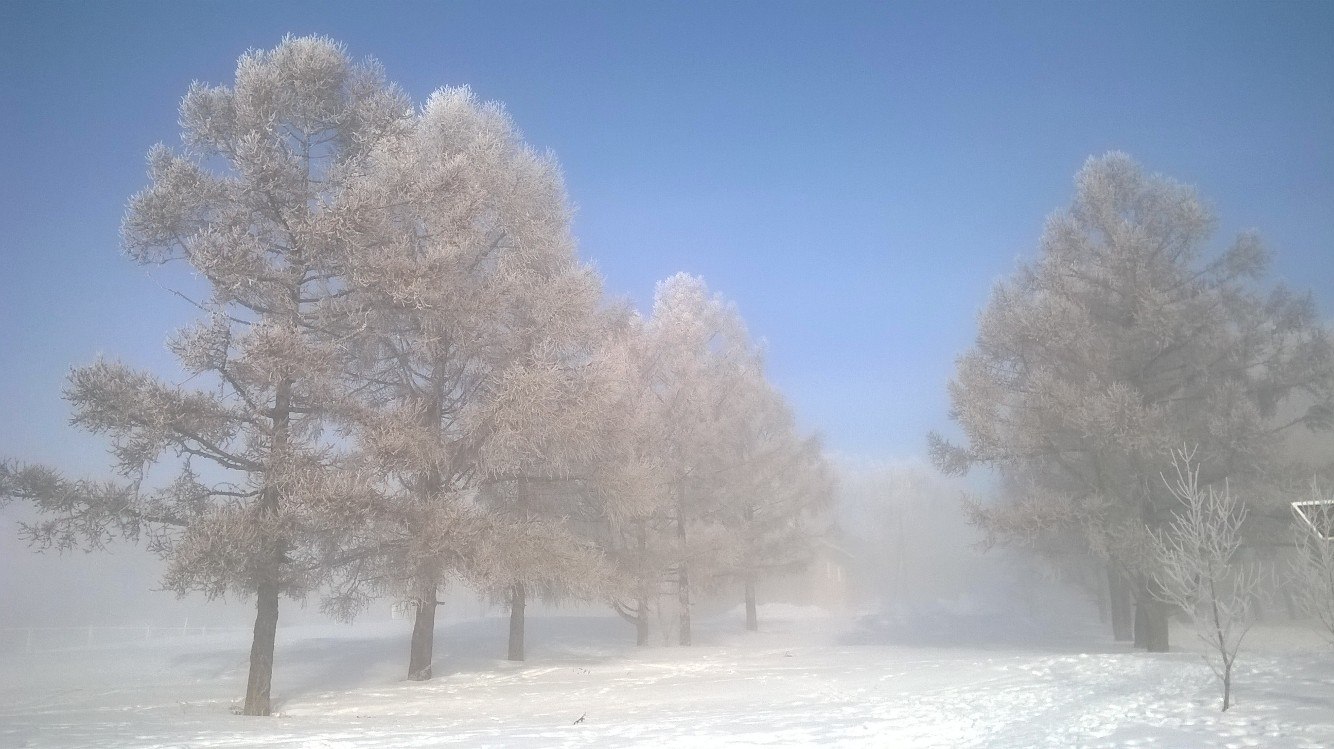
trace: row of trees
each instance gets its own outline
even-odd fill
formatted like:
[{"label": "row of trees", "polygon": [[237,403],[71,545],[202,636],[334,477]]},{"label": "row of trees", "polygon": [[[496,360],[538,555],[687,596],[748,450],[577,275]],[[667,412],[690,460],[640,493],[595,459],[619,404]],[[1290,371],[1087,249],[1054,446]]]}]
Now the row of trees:
[{"label": "row of trees", "polygon": [[[1053,557],[1093,559],[1103,567],[1114,635],[1156,652],[1168,649],[1169,602],[1181,607],[1186,583],[1201,576],[1163,546],[1200,529],[1203,498],[1229,496],[1228,506],[1213,513],[1218,525],[1231,523],[1251,556],[1274,555],[1277,547],[1292,547],[1290,502],[1304,497],[1312,475],[1334,471],[1334,454],[1324,447],[1303,462],[1297,443],[1327,438],[1334,425],[1334,348],[1309,296],[1260,288],[1268,257],[1255,234],[1245,234],[1216,259],[1204,254],[1215,220],[1190,188],[1144,172],[1126,156],[1114,153],[1090,160],[1078,175],[1075,203],[1048,220],[1037,259],[997,286],[981,316],[977,343],[960,361],[950,388],[952,415],[964,434],[961,443],[931,435],[932,459],[943,472],[959,474],[982,465],[999,471],[1001,492],[997,501],[971,503],[968,512],[990,541],[1018,545]],[[1190,469],[1177,472],[1182,446],[1190,448]]]},{"label": "row of trees", "polygon": [[233,87],[194,84],[181,104],[184,150],[156,146],[149,154],[150,187],[132,198],[122,227],[125,251],[141,265],[182,260],[209,285],[199,320],[169,341],[186,377],[180,385],[107,359],[72,371],[66,391],[76,425],[108,438],[120,480],[70,480],[51,467],[0,464],[0,498],[32,502],[43,516],[25,531],[35,545],[96,547],[117,536],[144,541],[167,560],[167,589],[255,597],[257,609],[244,713],[267,714],[280,598],[322,594],[326,609],[345,618],[385,595],[416,602],[408,676],[430,678],[435,611],[443,585],[461,579],[510,604],[510,658],[522,658],[524,605],[534,597],[604,599],[635,624],[640,643],[647,642],[651,609],[669,592],[678,600],[680,643],[690,644],[690,608],[701,589],[731,581],[745,589],[749,627],[755,628],[755,580],[800,563],[831,487],[818,442],[798,435],[789,407],[764,377],[761,357],[735,310],[694,277],[679,275],[660,283],[649,318],[604,299],[599,279],[576,255],[562,180],[554,160],[525,146],[504,110],[461,89],[441,89],[418,111],[374,62],[354,62],[330,40],[308,36],[241,57]]}]

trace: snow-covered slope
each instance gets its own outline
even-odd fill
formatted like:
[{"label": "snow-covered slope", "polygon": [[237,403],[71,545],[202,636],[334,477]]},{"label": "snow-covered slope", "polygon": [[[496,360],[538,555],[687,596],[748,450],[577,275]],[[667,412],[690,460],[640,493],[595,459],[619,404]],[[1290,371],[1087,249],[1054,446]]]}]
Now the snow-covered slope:
[{"label": "snow-covered slope", "polygon": [[1221,715],[1215,678],[1195,653],[1136,654],[1095,634],[1045,647],[1016,638],[971,648],[920,636],[908,638],[891,621],[834,619],[789,606],[762,609],[765,633],[745,635],[732,615],[706,624],[693,648],[633,648],[630,628],[614,617],[548,616],[529,621],[530,661],[518,664],[501,661],[505,622],[498,616],[439,627],[436,680],[424,683],[402,681],[407,637],[406,622],[281,629],[275,684],[278,715],[270,719],[235,716],[230,711],[244,684],[247,655],[245,634],[197,636],[113,646],[0,654],[0,747],[164,747],[685,746],[1086,747],[1334,747],[1334,652],[1297,628],[1258,629],[1239,664],[1236,707]]}]

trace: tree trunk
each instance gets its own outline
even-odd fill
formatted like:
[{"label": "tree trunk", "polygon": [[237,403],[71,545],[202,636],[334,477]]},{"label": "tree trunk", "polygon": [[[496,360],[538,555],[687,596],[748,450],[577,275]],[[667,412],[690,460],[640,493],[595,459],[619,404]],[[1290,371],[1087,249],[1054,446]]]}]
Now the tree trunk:
[{"label": "tree trunk", "polygon": [[1294,621],[1301,617],[1301,612],[1292,591],[1285,585],[1281,592],[1283,602],[1288,621]]},{"label": "tree trunk", "polygon": [[1107,567],[1107,575],[1109,606],[1114,640],[1118,642],[1132,641],[1134,637],[1134,630],[1130,589],[1125,579],[1110,563]]},{"label": "tree trunk", "polygon": [[438,604],[437,591],[435,585],[427,585],[423,591],[424,595],[417,603],[410,648],[410,659],[407,678],[411,680],[426,681],[433,677],[433,640],[436,611]]},{"label": "tree trunk", "polygon": [[647,646],[649,639],[649,634],[648,605],[646,599],[641,598],[637,602],[637,606],[635,622],[636,632],[636,646]]},{"label": "tree trunk", "polygon": [[1147,648],[1147,633],[1148,629],[1147,616],[1145,609],[1137,600],[1134,604],[1133,630],[1132,639],[1132,646],[1137,649],[1143,649]]},{"label": "tree trunk", "polygon": [[1146,581],[1140,585],[1136,595],[1136,601],[1134,642],[1136,647],[1142,647],[1149,652],[1169,652],[1168,606],[1154,596],[1150,587],[1153,583]]},{"label": "tree trunk", "polygon": [[679,642],[683,645],[690,645],[690,564],[686,560],[686,503],[679,498],[676,502],[676,538],[680,543],[680,564],[676,572],[676,599],[680,606],[680,625]]},{"label": "tree trunk", "polygon": [[1223,701],[1221,711],[1225,712],[1231,707],[1231,680],[1232,664],[1230,661],[1225,664],[1223,678],[1223,686],[1224,690]]},{"label": "tree trunk", "polygon": [[682,557],[679,564],[678,577],[679,625],[679,645],[688,646],[692,645],[690,606],[690,588],[688,564],[686,558],[685,504],[683,494],[684,488],[678,488],[677,525],[677,536],[681,546]]},{"label": "tree trunk", "polygon": [[[646,592],[647,585],[643,582],[641,570],[641,579],[639,585],[639,595],[636,601],[636,614],[635,621],[637,646],[647,646],[650,632],[648,596]],[[636,537],[639,554],[638,558],[641,564],[647,557],[647,530],[645,521],[640,520],[636,524]],[[655,580],[654,586],[658,585]]]},{"label": "tree trunk", "polygon": [[524,649],[524,639],[526,591],[522,582],[512,586],[511,595],[508,652],[508,660],[515,661],[521,661],[525,660]]},{"label": "tree trunk", "polygon": [[266,716],[271,713],[271,685],[279,608],[279,591],[276,582],[266,581],[258,586],[256,598],[256,616],[253,633],[248,680],[243,715]]},{"label": "tree trunk", "polygon": [[1169,614],[1167,606],[1161,602],[1153,601],[1148,608],[1148,629],[1146,641],[1146,649],[1150,652],[1169,652],[1170,648],[1169,635]]},{"label": "tree trunk", "polygon": [[291,404],[292,384],[291,379],[284,379],[276,387],[272,420],[273,433],[263,487],[258,502],[261,536],[266,538],[259,551],[263,566],[256,583],[256,617],[253,631],[247,687],[243,711],[245,715],[268,716],[271,712],[271,688],[280,594],[279,582],[281,578],[285,544],[281,538],[268,536],[272,529],[264,527],[264,523],[273,519],[279,511],[279,490],[271,475],[277,464],[286,458]]},{"label": "tree trunk", "polygon": [[692,645],[688,567],[683,559],[680,566],[678,581],[679,622],[679,645],[688,646]]},{"label": "tree trunk", "polygon": [[756,585],[753,576],[747,576],[744,583],[745,609],[746,618],[745,627],[747,631],[754,632],[758,631],[757,609],[756,602]]},{"label": "tree trunk", "polygon": [[[421,583],[410,646],[408,679],[422,681],[431,679],[433,675],[433,646],[436,611],[438,604],[438,573],[428,567],[417,573]],[[440,500],[439,494],[443,483],[439,467],[432,467],[418,473],[416,484],[417,497],[422,506],[430,506]],[[441,417],[441,396],[439,391],[442,378],[437,370],[432,370],[432,378],[436,391],[435,397],[421,413],[421,425],[428,430],[438,430]]]},{"label": "tree trunk", "polygon": [[[744,576],[744,596],[746,621],[745,626],[746,631],[753,632],[758,632],[758,622],[756,608],[756,584],[754,572],[747,572]],[[754,507],[748,503],[744,508],[743,516],[748,528],[754,523]]]}]

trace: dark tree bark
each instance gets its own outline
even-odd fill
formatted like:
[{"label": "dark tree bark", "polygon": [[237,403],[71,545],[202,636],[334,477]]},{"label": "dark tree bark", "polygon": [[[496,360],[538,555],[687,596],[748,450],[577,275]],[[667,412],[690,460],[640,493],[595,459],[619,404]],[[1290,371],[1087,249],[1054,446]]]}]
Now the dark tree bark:
[{"label": "dark tree bark", "polygon": [[[421,593],[416,610],[410,648],[408,680],[429,681],[433,676],[433,646],[436,612],[439,602],[437,572],[424,572],[416,583]],[[438,429],[441,421],[444,379],[438,365],[432,370],[430,380],[433,397],[421,414],[421,425],[427,429]],[[418,474],[415,490],[419,501],[424,507],[438,501],[443,481],[439,467],[431,467]]]},{"label": "dark tree bark", "polygon": [[1135,598],[1135,622],[1134,641],[1135,647],[1143,648],[1150,652],[1168,652],[1170,647],[1168,622],[1169,616],[1168,607],[1154,596],[1149,583],[1145,581],[1137,587]]},{"label": "dark tree bark", "polygon": [[1107,574],[1109,607],[1114,640],[1118,642],[1127,642],[1134,640],[1134,627],[1130,589],[1125,579],[1110,563],[1107,567]]},{"label": "dark tree bark", "polygon": [[[244,715],[266,716],[271,714],[271,686],[279,609],[280,585],[284,552],[281,538],[271,538],[260,552],[267,561],[256,583],[256,617],[254,625],[246,694],[243,710]],[[292,380],[284,379],[276,387],[272,417],[273,435],[269,455],[270,467],[283,458],[288,444],[288,430],[292,405]],[[270,519],[278,513],[280,499],[278,487],[271,480],[266,482],[259,499],[258,514],[261,519]]]},{"label": "dark tree bark", "polygon": [[745,627],[747,631],[754,632],[758,631],[757,607],[756,602],[756,584],[753,575],[749,575],[746,579],[744,583],[745,607],[746,619]]},{"label": "dark tree bark", "polygon": [[438,600],[436,586],[430,585],[423,590],[424,595],[417,604],[410,648],[410,659],[407,678],[411,680],[426,681],[433,677],[433,636]]},{"label": "dark tree bark", "polygon": [[1166,605],[1156,601],[1151,601],[1148,606],[1146,641],[1146,651],[1151,652],[1169,652],[1170,648],[1169,636],[1168,613]]},{"label": "dark tree bark", "polygon": [[526,658],[524,652],[526,591],[522,583],[514,585],[511,590],[511,597],[508,650],[508,660],[515,661],[522,661]]},{"label": "dark tree bark", "polygon": [[633,606],[627,606],[615,599],[611,603],[613,610],[623,619],[634,626],[636,631],[636,646],[644,646],[648,645],[650,627],[648,602],[646,596],[641,593],[636,598]]},{"label": "dark tree bark", "polygon": [[279,608],[279,591],[276,582],[266,581],[258,586],[256,607],[257,613],[254,625],[247,687],[243,715],[266,716],[271,713],[271,685]]}]

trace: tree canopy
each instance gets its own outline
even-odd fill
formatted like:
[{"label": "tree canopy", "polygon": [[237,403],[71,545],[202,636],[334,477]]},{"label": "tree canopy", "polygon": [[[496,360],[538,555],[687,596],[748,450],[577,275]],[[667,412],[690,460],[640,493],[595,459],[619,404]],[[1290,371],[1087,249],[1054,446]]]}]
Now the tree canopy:
[{"label": "tree canopy", "polygon": [[[1309,297],[1278,286],[1266,292],[1259,288],[1268,256],[1256,234],[1242,234],[1217,258],[1205,254],[1215,220],[1191,188],[1145,172],[1124,154],[1114,153],[1090,159],[1077,176],[1074,205],[1048,219],[1038,257],[997,286],[980,318],[976,345],[961,357],[949,388],[953,417],[965,436],[959,445],[933,433],[930,446],[936,466],[952,474],[987,465],[1021,478],[1031,489],[1010,503],[977,508],[976,521],[997,537],[1014,539],[1034,531],[1076,531],[1099,554],[1145,586],[1148,533],[1169,523],[1175,503],[1160,477],[1169,468],[1173,449],[1196,446],[1202,482],[1224,480],[1261,483],[1274,476],[1282,433],[1292,429],[1329,430],[1334,406],[1334,353]],[[1276,423],[1279,406],[1300,397],[1306,406],[1292,419]],[[1148,607],[1151,598],[1145,590],[1138,598]]]}]

